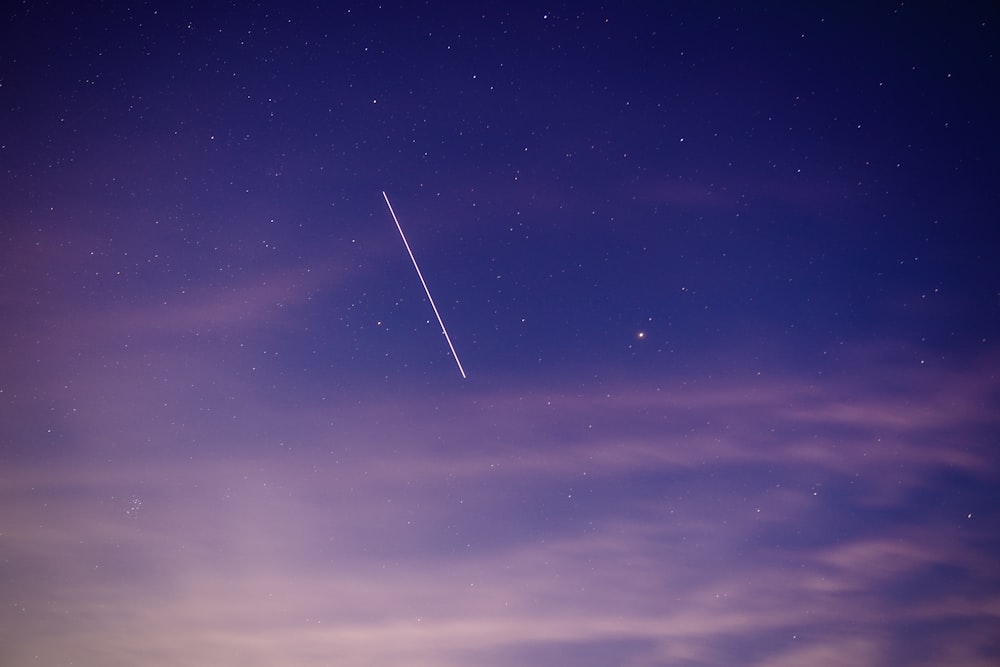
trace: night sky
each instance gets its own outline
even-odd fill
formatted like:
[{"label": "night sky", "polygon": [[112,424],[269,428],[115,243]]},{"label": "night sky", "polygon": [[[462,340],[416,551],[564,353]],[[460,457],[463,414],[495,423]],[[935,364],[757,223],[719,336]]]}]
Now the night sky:
[{"label": "night sky", "polygon": [[[232,5],[20,2],[3,11],[0,54],[0,665],[105,666],[591,667],[994,666],[1000,661],[1000,21],[995,3],[651,3],[238,3]],[[463,379],[383,197],[386,192],[468,377]]]}]

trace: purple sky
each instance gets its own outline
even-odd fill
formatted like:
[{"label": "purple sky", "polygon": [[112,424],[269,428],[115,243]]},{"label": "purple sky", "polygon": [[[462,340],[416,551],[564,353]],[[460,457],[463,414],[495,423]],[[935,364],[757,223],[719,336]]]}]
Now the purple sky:
[{"label": "purple sky", "polygon": [[[826,14],[765,8],[520,8],[309,8],[295,5],[239,10],[18,7],[0,36],[0,231],[0,665],[258,665],[593,666],[994,665],[1000,657],[1000,314],[997,258],[997,12],[984,3],[944,16],[898,4]],[[387,190],[469,376],[461,379],[380,192]]]}]

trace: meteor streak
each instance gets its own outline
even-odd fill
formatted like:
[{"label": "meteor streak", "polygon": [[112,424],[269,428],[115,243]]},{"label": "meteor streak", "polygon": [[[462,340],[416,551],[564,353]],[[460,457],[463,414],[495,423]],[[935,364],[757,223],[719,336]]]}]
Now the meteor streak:
[{"label": "meteor streak", "polygon": [[465,379],[466,375],[440,314],[436,306],[413,253],[409,245],[387,195],[382,191],[383,196],[399,232],[405,247],[409,255],[432,308],[440,325],[445,338],[463,379]]}]

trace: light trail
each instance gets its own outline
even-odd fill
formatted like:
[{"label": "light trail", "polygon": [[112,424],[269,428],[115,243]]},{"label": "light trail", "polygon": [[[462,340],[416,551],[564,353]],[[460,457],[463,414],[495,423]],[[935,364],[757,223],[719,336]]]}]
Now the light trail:
[{"label": "light trail", "polygon": [[455,360],[463,379],[467,377],[438,310],[432,297],[429,289],[407,240],[386,193],[382,191],[383,196],[409,255],[432,308],[436,316],[451,352]]}]

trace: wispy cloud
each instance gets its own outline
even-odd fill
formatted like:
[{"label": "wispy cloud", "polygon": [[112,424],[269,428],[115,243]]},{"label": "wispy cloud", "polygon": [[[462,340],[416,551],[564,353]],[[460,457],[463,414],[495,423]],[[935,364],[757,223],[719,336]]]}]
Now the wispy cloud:
[{"label": "wispy cloud", "polygon": [[[311,664],[320,659],[356,665],[406,661],[439,666],[544,662],[545,645],[569,659],[597,652],[623,665],[723,662],[741,653],[753,664],[773,666],[808,658],[852,665],[906,655],[905,635],[918,624],[942,646],[960,638],[969,648],[956,664],[976,665],[991,651],[988,627],[996,621],[999,582],[990,556],[997,517],[970,488],[967,505],[929,514],[919,494],[934,475],[956,473],[987,482],[998,475],[980,426],[990,422],[991,373],[986,369],[961,376],[941,372],[934,382],[901,383],[899,393],[875,392],[849,380],[819,386],[789,377],[752,383],[720,382],[699,388],[632,386],[575,393],[510,388],[500,392],[414,397],[386,406],[359,394],[350,404],[334,405],[303,397],[282,403],[245,393],[238,419],[222,414],[188,426],[163,421],[157,399],[106,407],[101,419],[81,419],[70,438],[91,444],[89,457],[52,455],[6,468],[0,490],[10,603],[1,612],[9,661],[86,659],[106,663]],[[205,364],[188,364],[174,379],[183,388],[213,375]],[[106,379],[140,395],[149,387],[123,373]],[[101,447],[110,434],[132,446]],[[140,444],[156,423],[155,446]],[[197,446],[176,441],[193,435]]]}]

